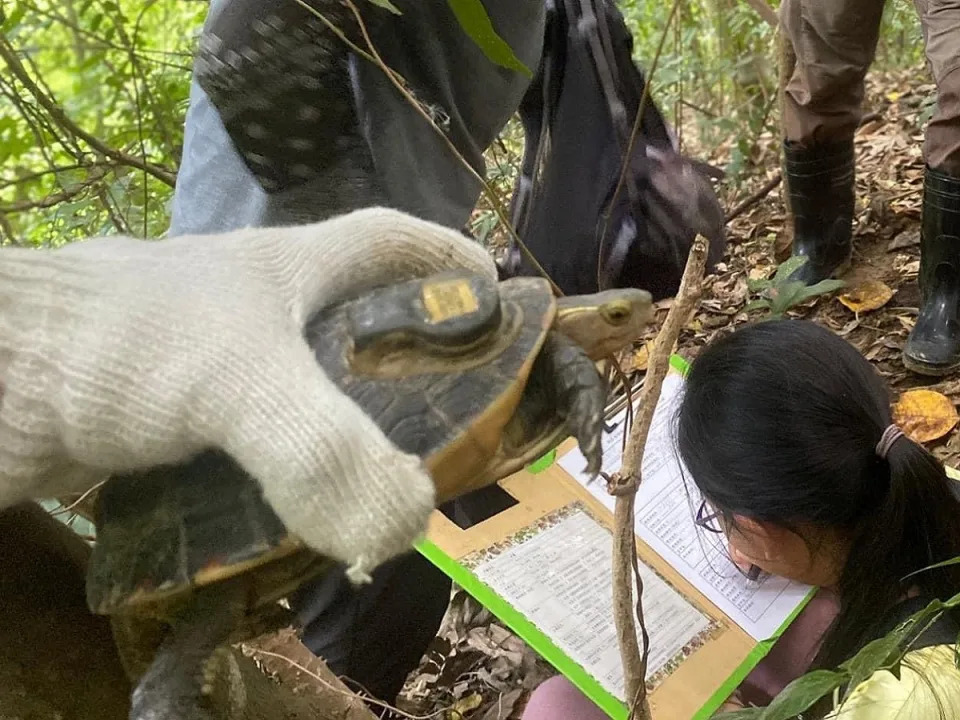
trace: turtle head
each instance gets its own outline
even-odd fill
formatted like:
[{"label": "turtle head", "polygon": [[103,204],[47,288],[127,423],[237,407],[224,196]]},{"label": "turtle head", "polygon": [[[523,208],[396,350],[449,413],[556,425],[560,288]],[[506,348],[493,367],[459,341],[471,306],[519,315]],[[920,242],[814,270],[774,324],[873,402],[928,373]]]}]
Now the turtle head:
[{"label": "turtle head", "polygon": [[568,337],[582,347],[593,360],[600,360],[639,339],[654,316],[652,296],[648,291],[634,288],[619,288],[588,295],[577,295],[558,298],[557,309],[556,330]]}]

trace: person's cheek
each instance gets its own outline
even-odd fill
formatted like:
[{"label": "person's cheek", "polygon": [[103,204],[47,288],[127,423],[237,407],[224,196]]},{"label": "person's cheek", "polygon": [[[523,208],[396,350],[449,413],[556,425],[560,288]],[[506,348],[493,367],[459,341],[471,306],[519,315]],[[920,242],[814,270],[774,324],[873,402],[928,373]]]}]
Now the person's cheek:
[{"label": "person's cheek", "polygon": [[738,549],[734,543],[730,542],[728,544],[730,559],[745,572],[749,571],[754,562],[746,555]]}]

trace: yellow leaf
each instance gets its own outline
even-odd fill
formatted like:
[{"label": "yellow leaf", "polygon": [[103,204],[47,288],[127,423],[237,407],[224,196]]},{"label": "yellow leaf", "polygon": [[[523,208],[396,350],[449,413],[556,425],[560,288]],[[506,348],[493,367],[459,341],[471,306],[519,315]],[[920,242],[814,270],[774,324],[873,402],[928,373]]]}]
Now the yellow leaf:
[{"label": "yellow leaf", "polygon": [[638,371],[645,371],[648,365],[650,349],[652,345],[652,342],[647,342],[641,347],[635,350],[633,356],[634,369]]},{"label": "yellow leaf", "polygon": [[858,313],[873,311],[885,305],[893,296],[893,290],[881,281],[872,279],[860,284],[847,293],[840,295],[838,299],[843,305],[853,312]]},{"label": "yellow leaf", "polygon": [[482,702],[482,696],[478,693],[474,693],[459,699],[448,711],[447,716],[448,720],[463,720],[469,712],[478,708]]},{"label": "yellow leaf", "polygon": [[892,103],[896,103],[900,96],[900,93],[896,92],[897,91],[892,91],[885,96]]},{"label": "yellow leaf", "polygon": [[948,433],[960,420],[956,409],[947,397],[935,391],[919,389],[905,392],[893,408],[893,420],[914,442],[923,443],[939,439]]}]

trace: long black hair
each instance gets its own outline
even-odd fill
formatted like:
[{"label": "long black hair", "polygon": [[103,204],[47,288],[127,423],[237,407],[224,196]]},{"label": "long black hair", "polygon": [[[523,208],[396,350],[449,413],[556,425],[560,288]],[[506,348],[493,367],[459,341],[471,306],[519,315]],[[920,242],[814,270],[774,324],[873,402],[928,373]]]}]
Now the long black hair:
[{"label": "long black hair", "polygon": [[888,628],[890,613],[912,585],[925,595],[945,599],[960,590],[960,566],[926,571],[904,582],[905,575],[960,554],[960,502],[952,493],[942,465],[927,450],[905,437],[896,440],[883,460],[875,448],[892,419],[887,386],[867,360],[846,341],[811,321],[773,320],[743,327],[707,346],[693,362],[677,417],[678,450],[699,490],[728,523],[735,514],[789,528],[816,526],[847,532],[853,541],[837,587],[841,611],[829,630],[814,665],[834,668]]}]

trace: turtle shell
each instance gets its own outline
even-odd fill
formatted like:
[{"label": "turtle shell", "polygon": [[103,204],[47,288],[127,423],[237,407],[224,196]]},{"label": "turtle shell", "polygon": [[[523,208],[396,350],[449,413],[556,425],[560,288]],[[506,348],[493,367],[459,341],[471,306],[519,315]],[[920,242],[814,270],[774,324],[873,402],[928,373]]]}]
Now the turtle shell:
[{"label": "turtle shell", "polygon": [[537,355],[555,316],[556,303],[547,280],[536,278],[516,278],[499,283],[499,302],[483,306],[482,299],[497,298],[497,284],[482,278],[447,272],[424,281],[405,283],[339,307],[308,326],[307,339],[330,378],[369,414],[400,449],[423,457],[436,486],[440,503],[463,491],[462,483],[478,474],[498,450],[503,432],[519,403]]},{"label": "turtle shell", "polygon": [[[476,276],[448,273],[384,288],[321,313],[310,322],[304,335],[330,378],[371,416],[399,449],[422,456],[436,484],[440,502],[459,491],[458,482],[478,474],[496,453],[502,433],[518,404],[535,359],[555,316],[556,304],[547,281],[534,278],[517,278],[498,284]],[[206,585],[283,559],[286,563],[303,548],[264,500],[258,483],[222,451],[210,450],[185,463],[111,478],[100,491],[97,503],[97,536],[87,576],[87,602],[94,612],[109,614],[125,608],[168,599],[195,586]]]}]

